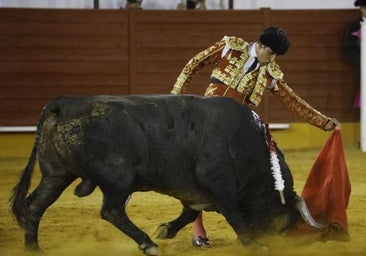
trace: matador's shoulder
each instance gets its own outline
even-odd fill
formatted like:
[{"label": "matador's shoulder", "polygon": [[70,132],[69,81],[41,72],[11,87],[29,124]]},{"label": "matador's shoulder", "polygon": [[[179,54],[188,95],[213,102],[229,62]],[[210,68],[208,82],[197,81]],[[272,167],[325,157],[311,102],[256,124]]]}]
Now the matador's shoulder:
[{"label": "matador's shoulder", "polygon": [[278,80],[282,80],[284,76],[283,72],[281,71],[279,65],[275,62],[273,61],[267,65],[267,70],[270,75],[275,79]]},{"label": "matador's shoulder", "polygon": [[238,37],[232,36],[226,36],[222,39],[224,40],[226,45],[232,49],[234,50],[243,51],[248,44],[244,39]]}]

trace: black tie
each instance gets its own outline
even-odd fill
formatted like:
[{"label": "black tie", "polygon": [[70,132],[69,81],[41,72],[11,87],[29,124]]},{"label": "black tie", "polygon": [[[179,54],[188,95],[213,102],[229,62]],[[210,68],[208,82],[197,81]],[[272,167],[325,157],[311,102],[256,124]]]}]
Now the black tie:
[{"label": "black tie", "polygon": [[249,68],[246,73],[248,73],[254,70],[256,67],[258,63],[258,60],[256,56],[254,59],[254,61]]}]

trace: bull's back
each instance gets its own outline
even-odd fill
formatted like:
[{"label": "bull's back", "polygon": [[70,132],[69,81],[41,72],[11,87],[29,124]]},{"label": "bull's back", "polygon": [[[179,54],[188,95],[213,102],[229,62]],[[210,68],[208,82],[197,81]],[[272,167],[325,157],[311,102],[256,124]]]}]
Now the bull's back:
[{"label": "bull's back", "polygon": [[245,127],[245,120],[251,119],[250,110],[240,105],[231,99],[223,97],[204,97],[189,95],[158,95],[140,96],[136,95],[134,96],[104,96],[82,97],[62,97],[55,100],[49,108],[52,113],[52,120],[48,120],[54,125],[79,122],[85,129],[101,120],[108,118],[110,124],[105,124],[107,129],[113,129],[115,125],[120,128],[135,125],[140,129],[134,130],[125,130],[125,132],[134,133],[144,132],[144,135],[155,135],[156,140],[165,139],[158,136],[168,132],[173,136],[179,137],[184,136],[187,140],[190,135],[216,132],[221,133],[224,129],[226,137],[237,130],[240,122],[241,127]]},{"label": "bull's back", "polygon": [[50,113],[47,118],[43,138],[43,142],[52,141],[56,151],[65,156],[79,150],[88,151],[84,154],[91,154],[102,147],[106,151],[122,151],[127,149],[136,154],[157,154],[165,152],[167,157],[180,156],[189,152],[193,154],[208,147],[207,151],[218,149],[232,140],[242,140],[254,135],[251,113],[249,109],[240,105],[231,99],[223,97],[204,97],[189,95],[159,95],[139,96],[104,96],[82,97],[61,97],[53,101],[48,107]]},{"label": "bull's back", "polygon": [[250,153],[253,147],[259,149],[256,140],[247,140],[256,135],[251,123],[252,117],[249,109],[240,105],[231,99],[222,97],[204,97],[189,95],[150,95],[148,96],[104,96],[82,97],[61,97],[52,102],[48,108],[53,114],[46,120],[45,131],[43,137],[43,150],[40,155],[60,156],[63,161],[67,161],[72,169],[79,175],[97,168],[97,166],[106,166],[108,162],[119,163],[126,169],[138,175],[141,186],[152,184],[159,184],[162,188],[170,186],[174,187],[176,182],[192,183],[197,159],[210,158],[211,155],[220,155],[221,151],[226,154],[230,150],[234,159]]}]

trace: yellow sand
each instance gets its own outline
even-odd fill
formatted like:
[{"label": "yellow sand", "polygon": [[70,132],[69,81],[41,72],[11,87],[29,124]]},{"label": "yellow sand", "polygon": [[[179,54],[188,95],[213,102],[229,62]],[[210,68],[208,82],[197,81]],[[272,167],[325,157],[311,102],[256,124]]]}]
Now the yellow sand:
[{"label": "yellow sand", "polygon": [[[122,233],[109,223],[100,218],[99,213],[102,201],[102,195],[98,189],[91,195],[85,198],[78,198],[73,195],[73,189],[77,181],[66,190],[56,203],[49,208],[43,217],[39,231],[39,244],[48,255],[56,256],[63,255],[107,256],[144,255],[139,250],[135,242]],[[362,153],[357,147],[348,146],[345,150],[349,173],[352,184],[352,192],[348,211],[349,229],[352,240],[348,242],[310,242],[295,238],[283,237],[279,235],[262,239],[271,249],[270,255],[343,255],[366,255],[366,153]],[[227,255],[250,255],[249,251],[243,247],[237,242],[235,234],[222,216],[215,213],[204,213],[204,222],[213,246],[209,248],[196,248],[191,245],[192,227],[190,225],[181,230],[174,239],[166,240],[152,239],[159,245],[162,255],[177,255],[181,256],[190,255],[202,256]],[[17,225],[10,213],[8,199],[12,188],[17,181],[20,171],[28,160],[20,150],[20,157],[5,157],[0,154],[0,256],[25,255],[23,232]],[[174,219],[181,212],[181,207],[178,201],[173,198],[151,192],[134,193],[128,207],[128,212],[131,219],[146,232],[152,236],[159,224]],[[299,195],[307,175],[321,148],[315,149],[285,150],[286,158],[294,176],[296,189]],[[23,139],[22,143],[24,152],[30,152],[32,140]],[[32,189],[37,185],[40,177],[39,170],[36,169],[33,179]],[[10,144],[6,150],[12,151]],[[19,145],[12,145],[19,150]]]}]

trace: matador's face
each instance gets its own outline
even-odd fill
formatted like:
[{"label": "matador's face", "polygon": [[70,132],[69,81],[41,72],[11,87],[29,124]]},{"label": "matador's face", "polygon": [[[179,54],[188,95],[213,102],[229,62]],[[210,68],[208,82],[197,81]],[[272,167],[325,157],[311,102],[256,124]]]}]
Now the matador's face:
[{"label": "matador's face", "polygon": [[258,60],[258,62],[262,65],[264,65],[274,61],[277,56],[277,54],[272,51],[271,48],[267,47],[259,42],[256,45],[256,52]]}]

